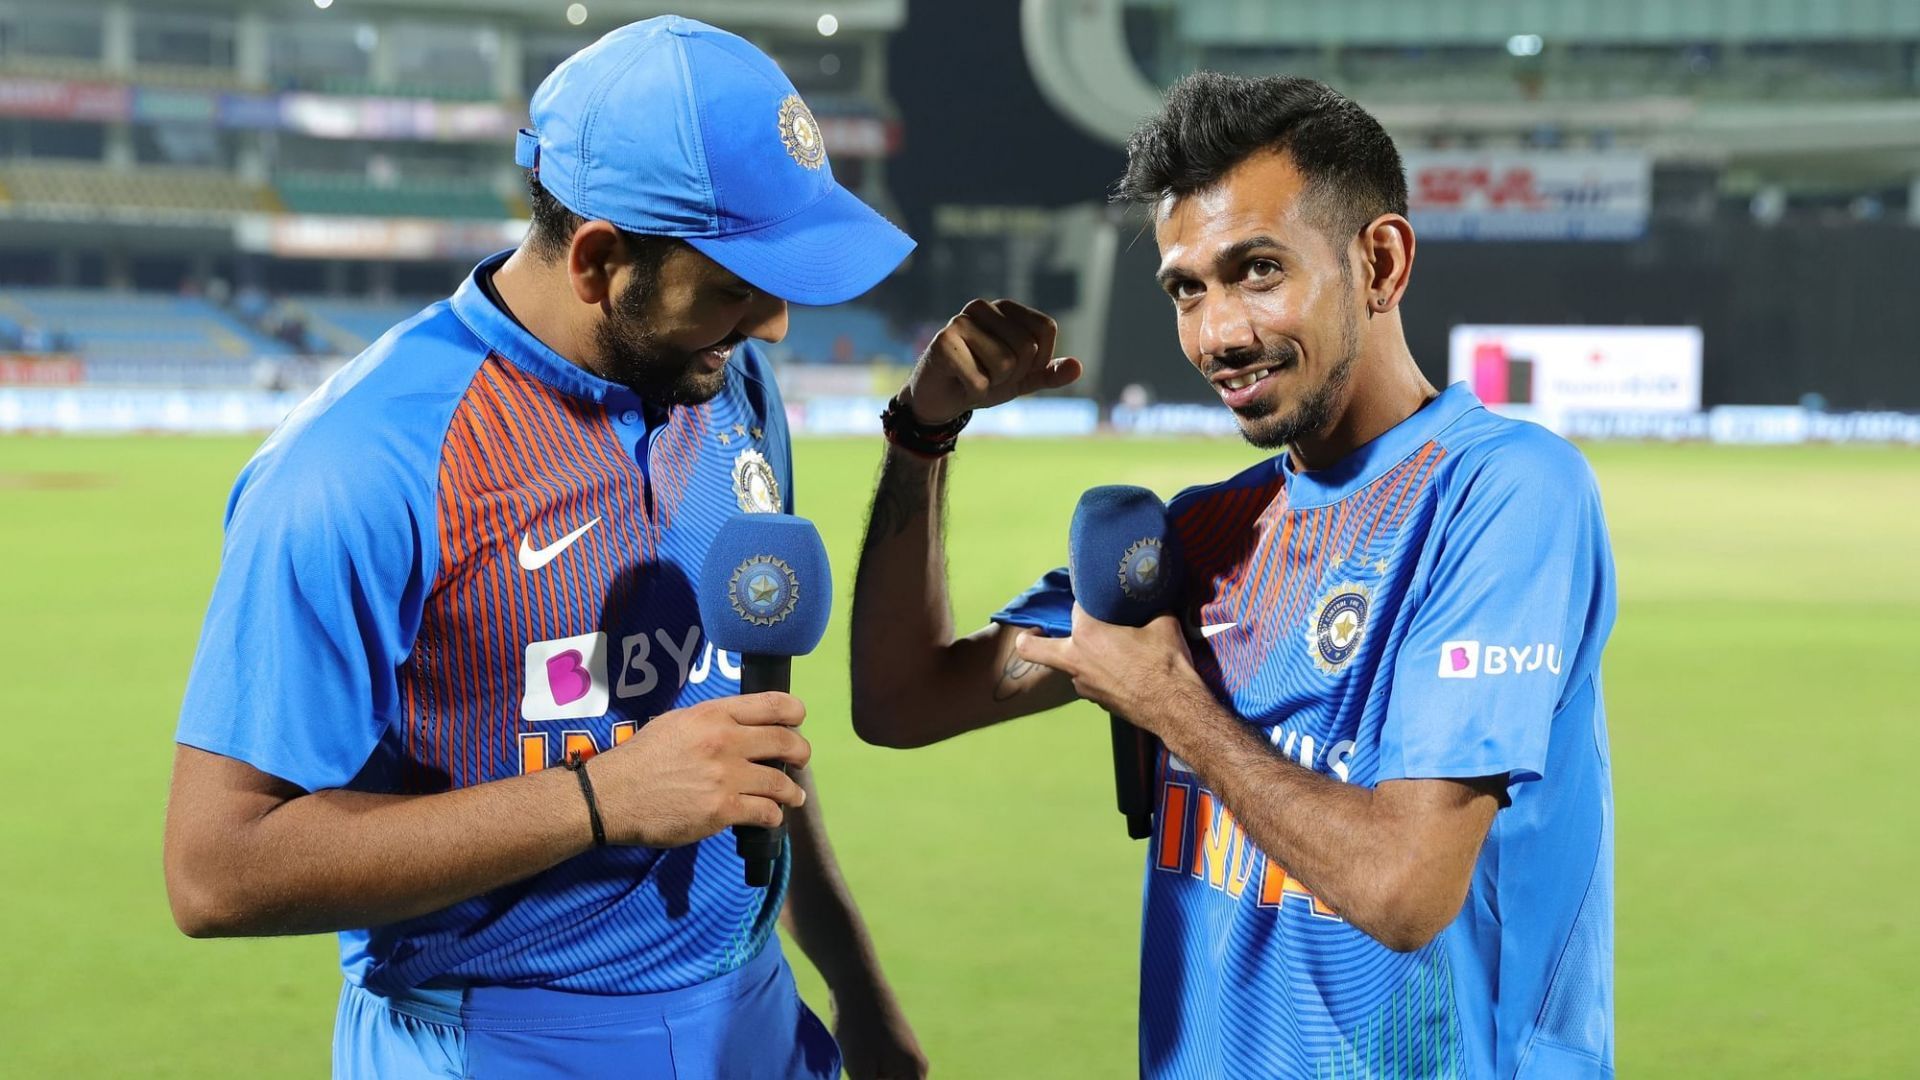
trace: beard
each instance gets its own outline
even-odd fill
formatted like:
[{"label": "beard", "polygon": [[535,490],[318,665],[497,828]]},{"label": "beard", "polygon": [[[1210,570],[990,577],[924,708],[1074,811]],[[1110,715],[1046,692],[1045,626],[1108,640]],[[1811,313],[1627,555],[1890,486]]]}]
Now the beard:
[{"label": "beard", "polygon": [[[612,314],[595,328],[595,338],[601,360],[602,374],[612,382],[623,384],[649,402],[664,406],[697,405],[713,399],[726,385],[726,369],[707,371],[695,352],[678,349],[665,344],[651,328],[646,304],[651,282],[636,282],[623,292],[614,304]],[[735,346],[745,337],[737,334],[708,348]]]},{"label": "beard", "polygon": [[[1234,411],[1242,437],[1253,446],[1267,450],[1278,450],[1325,429],[1336,419],[1359,352],[1359,329],[1356,319],[1350,319],[1341,333],[1341,356],[1322,380],[1303,394],[1290,410],[1266,399]],[[1282,342],[1264,349],[1259,361],[1282,366],[1299,362],[1298,350],[1290,343]],[[1219,369],[1246,367],[1252,361],[1222,358]]]}]

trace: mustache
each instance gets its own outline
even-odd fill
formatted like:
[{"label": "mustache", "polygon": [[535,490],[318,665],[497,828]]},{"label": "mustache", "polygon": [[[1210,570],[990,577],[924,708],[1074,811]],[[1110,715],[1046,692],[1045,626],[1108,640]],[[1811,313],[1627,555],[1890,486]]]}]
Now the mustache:
[{"label": "mustache", "polygon": [[1206,378],[1211,379],[1220,373],[1238,370],[1260,364],[1287,366],[1298,360],[1298,349],[1289,342],[1281,342],[1256,350],[1242,350],[1219,355],[1209,358],[1200,370]]},{"label": "mustache", "polygon": [[732,348],[745,341],[747,337],[744,333],[736,331],[722,340],[710,345],[702,347],[692,352],[699,352],[728,349]]}]

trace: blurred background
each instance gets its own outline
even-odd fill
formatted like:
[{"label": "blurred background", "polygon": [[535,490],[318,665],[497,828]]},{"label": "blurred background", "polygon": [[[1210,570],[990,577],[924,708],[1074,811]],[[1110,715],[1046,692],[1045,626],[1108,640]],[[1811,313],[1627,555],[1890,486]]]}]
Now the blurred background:
[{"label": "blurred background", "polygon": [[[1920,253],[1920,12],[1913,0],[1621,2],[1318,3],[1307,0],[1071,0],[978,4],[694,2],[679,9],[740,31],[778,59],[819,117],[841,181],[906,225],[922,246],[901,274],[858,304],[799,314],[775,358],[796,368],[788,386],[803,430],[871,424],[867,402],[841,406],[898,380],[870,367],[902,364],[966,296],[1012,294],[1056,314],[1093,371],[1074,405],[1034,409],[1031,421],[1058,432],[1210,421],[1112,406],[1207,401],[1205,383],[1172,367],[1173,332],[1148,273],[1157,256],[1138,221],[1104,204],[1127,133],[1169,81],[1194,68],[1320,77],[1372,108],[1397,138],[1407,163],[1422,265],[1408,335],[1432,378],[1471,377],[1484,398],[1675,438],[1700,435],[1703,408],[1804,405],[1816,413],[1920,409],[1920,370],[1904,303]],[[253,428],[395,321],[450,291],[476,259],[517,239],[526,202],[509,149],[530,92],[560,59],[655,4],[356,0],[146,4],[12,0],[0,5],[0,405],[0,429]],[[1725,419],[1728,438],[1799,430],[1786,412]],[[1589,326],[1547,340],[1460,326]],[[1689,337],[1617,335],[1617,326],[1692,327]],[[1854,438],[1857,430],[1829,418],[1819,432]]]},{"label": "blurred background", "polygon": [[[847,586],[878,447],[878,410],[931,333],[971,296],[1012,296],[1050,311],[1090,375],[1069,391],[982,414],[959,461],[953,546],[957,618],[972,626],[1062,556],[1066,517],[1081,487],[1128,480],[1171,491],[1232,473],[1256,457],[1178,351],[1143,220],[1106,204],[1126,135],[1170,81],[1195,68],[1322,78],[1373,110],[1403,151],[1420,248],[1403,315],[1414,354],[1435,384],[1467,380],[1486,402],[1577,438],[1602,477],[1622,573],[1623,617],[1607,662],[1620,813],[1620,1056],[1624,1075],[1909,1075],[1920,1066],[1920,936],[1909,926],[1916,804],[1896,771],[1920,746],[1913,659],[1920,638],[1920,379],[1920,0],[1352,0],[688,0],[672,7],[629,0],[0,0],[0,608],[10,718],[21,733],[0,750],[0,835],[15,871],[0,916],[14,933],[0,990],[0,1071],[12,1075],[320,1074],[337,983],[328,941],[187,943],[170,928],[159,883],[157,844],[172,721],[215,566],[224,492],[262,434],[329,372],[521,235],[527,205],[510,149],[531,91],[559,61],[616,25],[671,9],[743,33],[780,62],[813,109],[841,180],[920,240],[906,267],[858,303],[793,312],[791,336],[773,348],[798,441],[800,509],[822,523]],[[844,728],[844,626],[802,677],[835,838],[941,1075],[1122,1076],[1131,1072],[1140,857],[1108,805],[1104,725],[1084,707],[911,755],[860,747]]]}]

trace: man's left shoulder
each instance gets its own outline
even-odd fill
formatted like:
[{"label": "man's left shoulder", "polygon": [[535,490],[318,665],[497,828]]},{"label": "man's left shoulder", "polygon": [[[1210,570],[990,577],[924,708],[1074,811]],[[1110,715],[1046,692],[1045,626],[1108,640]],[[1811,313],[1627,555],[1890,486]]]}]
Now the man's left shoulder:
[{"label": "man's left shoulder", "polygon": [[1445,453],[1440,468],[1441,490],[1460,498],[1474,492],[1529,493],[1549,503],[1570,496],[1597,496],[1597,484],[1590,464],[1577,446],[1539,424],[1500,415],[1482,407],[1463,415],[1434,440]]}]

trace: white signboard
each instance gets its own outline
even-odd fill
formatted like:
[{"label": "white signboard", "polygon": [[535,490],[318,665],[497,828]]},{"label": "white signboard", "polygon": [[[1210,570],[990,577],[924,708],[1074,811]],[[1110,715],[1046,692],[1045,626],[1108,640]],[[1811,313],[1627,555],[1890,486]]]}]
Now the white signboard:
[{"label": "white signboard", "polygon": [[1404,156],[1409,188],[1410,219],[1422,239],[1505,240],[1614,240],[1639,238],[1645,231],[1651,200],[1651,161],[1643,154],[1628,152],[1511,151],[1410,153]]},{"label": "white signboard", "polygon": [[1702,335],[1698,327],[1459,325],[1450,332],[1449,382],[1467,381],[1483,402],[1505,413],[1527,417],[1555,427],[1569,413],[1694,413],[1701,407]]}]

